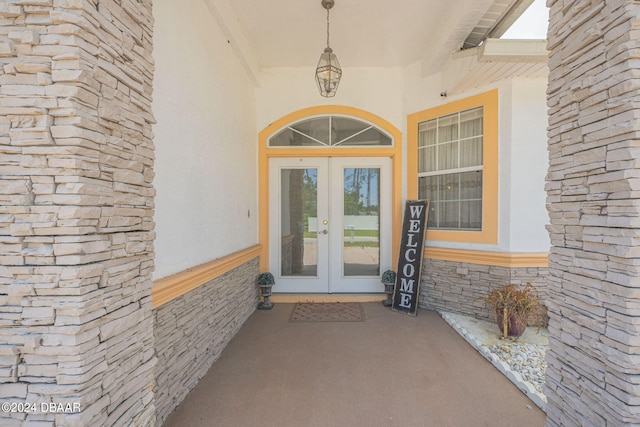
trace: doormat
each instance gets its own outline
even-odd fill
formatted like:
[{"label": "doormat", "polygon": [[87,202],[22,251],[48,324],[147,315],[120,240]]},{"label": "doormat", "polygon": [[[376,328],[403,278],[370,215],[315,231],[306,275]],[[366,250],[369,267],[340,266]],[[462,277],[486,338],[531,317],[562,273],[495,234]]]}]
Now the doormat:
[{"label": "doormat", "polygon": [[364,313],[361,303],[296,303],[293,308],[289,321],[292,322],[362,322],[365,320]]}]

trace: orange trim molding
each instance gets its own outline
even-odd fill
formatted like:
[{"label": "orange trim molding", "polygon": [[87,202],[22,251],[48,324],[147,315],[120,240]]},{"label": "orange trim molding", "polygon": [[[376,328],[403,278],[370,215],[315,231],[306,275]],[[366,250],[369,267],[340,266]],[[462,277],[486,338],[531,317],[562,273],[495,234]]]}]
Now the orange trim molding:
[{"label": "orange trim molding", "polygon": [[482,231],[461,231],[427,230],[426,235],[426,241],[437,241],[498,244],[498,90],[493,90],[488,92],[440,106],[415,113],[408,116],[407,141],[408,152],[407,161],[407,191],[408,199],[417,199],[418,193],[418,127],[419,123],[450,114],[482,106],[484,111],[483,126],[484,137],[483,142],[483,180]]},{"label": "orange trim molding", "polygon": [[228,272],[259,256],[262,249],[261,245],[256,245],[251,247],[201,265],[196,266],[176,274],[155,281],[152,288],[152,307],[155,309]]},{"label": "orange trim molding", "polygon": [[455,249],[435,248],[425,248],[424,257],[430,259],[485,265],[497,266],[515,268],[544,268],[548,267],[548,253],[505,253],[476,251]]}]

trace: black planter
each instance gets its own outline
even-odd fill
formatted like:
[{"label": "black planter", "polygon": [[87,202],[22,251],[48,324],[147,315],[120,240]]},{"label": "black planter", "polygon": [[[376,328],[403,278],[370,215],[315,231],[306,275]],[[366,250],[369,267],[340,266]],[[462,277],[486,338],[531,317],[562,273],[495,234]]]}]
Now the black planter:
[{"label": "black planter", "polygon": [[261,310],[270,310],[272,309],[274,305],[269,301],[269,297],[272,295],[271,289],[273,285],[269,284],[271,285],[260,285],[260,292],[263,298],[263,302],[259,303],[258,307],[257,308]]}]

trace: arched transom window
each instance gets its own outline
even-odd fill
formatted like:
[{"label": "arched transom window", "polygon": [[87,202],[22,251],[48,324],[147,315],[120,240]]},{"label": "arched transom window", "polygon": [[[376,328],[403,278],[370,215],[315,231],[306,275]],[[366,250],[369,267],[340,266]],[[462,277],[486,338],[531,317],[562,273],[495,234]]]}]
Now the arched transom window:
[{"label": "arched transom window", "polygon": [[268,147],[316,147],[393,146],[393,141],[391,137],[373,125],[356,119],[339,116],[323,116],[303,120],[290,125],[273,135],[268,141]]}]

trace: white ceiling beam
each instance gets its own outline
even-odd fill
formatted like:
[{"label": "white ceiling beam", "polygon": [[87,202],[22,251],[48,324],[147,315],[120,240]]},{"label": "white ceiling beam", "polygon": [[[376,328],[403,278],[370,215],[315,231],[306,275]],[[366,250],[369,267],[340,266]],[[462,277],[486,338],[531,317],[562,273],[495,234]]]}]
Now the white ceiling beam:
[{"label": "white ceiling beam", "polygon": [[478,62],[548,62],[548,52],[546,48],[547,40],[530,40],[486,39],[484,43],[478,48]]}]

